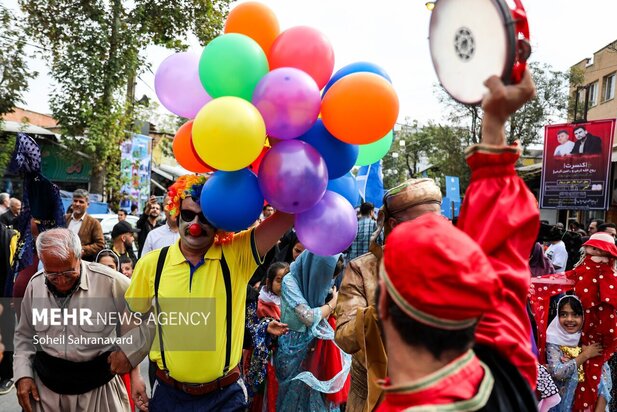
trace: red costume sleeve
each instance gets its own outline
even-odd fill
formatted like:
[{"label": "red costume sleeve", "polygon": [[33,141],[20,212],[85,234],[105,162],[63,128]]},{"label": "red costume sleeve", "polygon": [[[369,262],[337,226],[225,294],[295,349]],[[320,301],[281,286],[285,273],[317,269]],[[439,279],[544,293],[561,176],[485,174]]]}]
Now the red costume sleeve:
[{"label": "red costume sleeve", "polygon": [[477,242],[485,252],[504,286],[504,299],[500,306],[485,314],[478,326],[476,336],[477,342],[494,348],[517,368],[534,390],[536,386],[536,360],[531,348],[530,328],[525,306],[530,283],[530,274],[528,260],[539,229],[539,214],[536,200],[524,183],[516,174],[514,165],[520,154],[519,148],[511,146],[499,146],[477,145],[468,149],[467,161],[472,171],[471,181],[462,206],[458,226]]}]

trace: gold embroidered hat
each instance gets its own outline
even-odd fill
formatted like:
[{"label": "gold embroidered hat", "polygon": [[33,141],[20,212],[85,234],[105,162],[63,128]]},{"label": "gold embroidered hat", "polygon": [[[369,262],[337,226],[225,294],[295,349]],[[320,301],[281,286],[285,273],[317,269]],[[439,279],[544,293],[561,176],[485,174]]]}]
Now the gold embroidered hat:
[{"label": "gold embroidered hat", "polygon": [[412,207],[423,204],[431,204],[429,203],[441,204],[442,200],[441,190],[436,184],[433,179],[428,178],[412,179],[407,180],[401,184],[387,191],[383,198],[384,207],[386,214],[390,216]]}]

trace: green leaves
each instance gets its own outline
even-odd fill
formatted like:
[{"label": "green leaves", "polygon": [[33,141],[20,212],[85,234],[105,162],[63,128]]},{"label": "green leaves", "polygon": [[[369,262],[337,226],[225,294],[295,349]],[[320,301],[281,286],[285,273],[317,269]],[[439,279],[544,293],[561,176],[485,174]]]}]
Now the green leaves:
[{"label": "green leaves", "polygon": [[[565,120],[568,103],[568,87],[571,80],[570,74],[553,70],[549,64],[535,62],[528,65],[537,88],[537,97],[525,104],[510,120],[506,126],[506,134],[510,144],[519,139],[522,146],[525,150],[529,145],[541,142],[544,125]],[[481,131],[482,111],[479,107],[460,104],[449,97],[439,86],[436,90],[438,99],[445,108],[447,118],[450,119],[451,124],[462,127],[466,130],[468,144],[479,143]]]},{"label": "green leaves", "polygon": [[11,11],[3,6],[0,7],[0,115],[11,112],[16,105],[23,102],[23,93],[28,89],[28,80],[32,78],[36,77],[37,73],[29,70],[27,64],[28,54],[25,49],[26,43],[26,38],[23,31],[23,21]]},{"label": "green leaves", "polygon": [[[120,143],[128,137],[127,132],[135,122],[133,107],[132,84],[147,66],[145,51],[151,44],[179,50],[187,47],[186,39],[193,34],[201,43],[206,44],[221,32],[230,0],[80,0],[18,0],[26,16],[28,33],[44,47],[54,85],[50,100],[50,106],[55,117],[62,126],[66,141],[72,148],[91,155],[93,166],[92,193],[103,193],[104,186],[110,194],[119,188]],[[75,136],[87,136],[83,140]]]},{"label": "green leaves", "polygon": [[444,176],[460,176],[462,191],[468,185],[470,173],[465,161],[464,150],[467,146],[466,141],[467,132],[463,128],[430,122],[422,127],[406,118],[405,124],[401,125],[399,130],[395,134],[395,139],[389,154],[384,157],[383,167],[384,171],[384,188],[391,188],[411,177],[418,178],[424,175],[436,179],[439,185],[444,182]]}]

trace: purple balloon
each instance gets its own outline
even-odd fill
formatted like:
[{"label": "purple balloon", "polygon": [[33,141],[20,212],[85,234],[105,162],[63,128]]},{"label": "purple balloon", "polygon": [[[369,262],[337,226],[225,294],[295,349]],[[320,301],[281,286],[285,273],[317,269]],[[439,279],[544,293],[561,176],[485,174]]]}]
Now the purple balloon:
[{"label": "purple balloon", "polygon": [[252,102],[257,108],[264,119],[268,135],[280,139],[286,140],[295,138],[307,132],[318,118],[321,102],[319,89],[312,77],[303,71],[295,68],[286,67],[272,70],[260,80],[253,93]]},{"label": "purple balloon", "polygon": [[276,209],[288,213],[298,213],[303,212],[311,208],[320,201],[326,190],[328,179],[327,166],[318,151],[304,141],[290,140],[278,143],[267,152],[260,165],[258,177],[261,190],[266,200]]},{"label": "purple balloon", "polygon": [[180,52],[167,57],[160,65],[155,75],[155,89],[157,96],[164,107],[176,115],[190,119],[194,118],[199,110],[207,103],[212,100],[203,87],[200,80],[198,71],[200,56],[189,52]]},{"label": "purple balloon", "polygon": [[355,210],[343,196],[327,190],[321,201],[311,209],[295,216],[295,229],[299,240],[310,252],[323,256],[328,256],[343,252],[351,245],[357,233],[358,223]]}]

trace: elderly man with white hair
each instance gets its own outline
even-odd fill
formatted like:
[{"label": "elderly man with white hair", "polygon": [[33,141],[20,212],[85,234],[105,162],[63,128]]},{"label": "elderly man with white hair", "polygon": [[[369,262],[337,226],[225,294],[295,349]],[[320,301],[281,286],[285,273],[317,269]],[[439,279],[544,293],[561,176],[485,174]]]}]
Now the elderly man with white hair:
[{"label": "elderly man with white hair", "polygon": [[[83,261],[80,257],[82,249],[79,237],[71,230],[60,228],[41,233],[36,240],[36,248],[44,269],[33,276],[27,287],[21,306],[21,316],[15,335],[14,378],[16,382],[19,402],[24,411],[130,411],[129,396],[121,377],[112,373],[108,363],[108,356],[116,347],[120,322],[113,321],[113,315],[125,312],[124,295],[130,281],[120,273],[97,263]],[[137,369],[131,372],[132,383],[146,401],[145,387]],[[85,317],[88,313],[93,313],[89,320]],[[102,322],[101,315],[108,317]]]},{"label": "elderly man with white hair", "polygon": [[8,211],[9,208],[10,194],[3,192],[4,193],[0,193],[0,215]]}]

